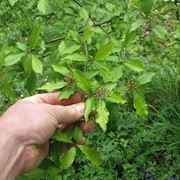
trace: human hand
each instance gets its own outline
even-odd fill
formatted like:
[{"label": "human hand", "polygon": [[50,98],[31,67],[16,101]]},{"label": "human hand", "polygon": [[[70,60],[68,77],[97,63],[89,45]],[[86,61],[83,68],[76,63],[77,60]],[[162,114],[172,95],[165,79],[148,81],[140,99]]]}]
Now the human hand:
[{"label": "human hand", "polygon": [[[37,95],[20,100],[8,109],[3,115],[0,119],[0,130],[3,132],[3,128],[7,133],[1,133],[4,134],[8,134],[16,142],[17,152],[20,146],[21,147],[19,151],[18,160],[14,160],[16,164],[14,172],[15,176],[23,172],[28,172],[32,170],[38,166],[42,160],[46,157],[48,153],[49,145],[48,141],[58,126],[62,126],[73,123],[79,120],[83,115],[84,107],[84,103],[80,103],[82,99],[82,94],[76,94],[68,100],[60,101],[58,99],[58,93],[49,93],[47,94],[43,94]],[[7,151],[11,151],[9,148]]]}]

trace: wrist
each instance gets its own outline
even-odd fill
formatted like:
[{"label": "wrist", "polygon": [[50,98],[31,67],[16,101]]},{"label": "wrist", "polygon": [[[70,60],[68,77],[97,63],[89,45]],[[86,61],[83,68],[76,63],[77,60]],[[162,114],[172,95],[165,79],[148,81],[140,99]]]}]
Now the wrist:
[{"label": "wrist", "polygon": [[19,175],[22,170],[22,166],[23,162],[22,163],[22,158],[24,147],[23,143],[20,142],[20,141],[13,131],[9,123],[9,122],[4,119],[0,118],[0,160],[0,179],[3,180],[11,180],[15,179],[17,175]]}]

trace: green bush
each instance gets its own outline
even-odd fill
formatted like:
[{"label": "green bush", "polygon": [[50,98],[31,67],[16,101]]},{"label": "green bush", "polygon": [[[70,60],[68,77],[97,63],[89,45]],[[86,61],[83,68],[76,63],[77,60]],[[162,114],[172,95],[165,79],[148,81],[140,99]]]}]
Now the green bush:
[{"label": "green bush", "polygon": [[[61,152],[60,147],[66,144],[74,144],[83,136],[82,132],[75,126],[65,132],[57,131],[52,138],[49,156],[43,162],[39,168],[31,173],[23,175],[17,179],[94,179],[113,179],[143,179],[147,180],[175,178],[179,180],[180,158],[179,154],[180,140],[179,123],[180,119],[180,101],[179,97],[180,89],[179,83],[180,75],[180,66],[179,62],[180,52],[180,39],[179,10],[180,4],[177,0],[173,1],[163,0],[93,0],[89,1],[83,0],[11,0],[0,2],[0,113],[3,113],[8,106],[20,98],[42,92],[48,92],[61,91],[59,99],[66,99],[76,92],[84,92],[86,106],[84,120],[93,120],[97,125],[93,133],[86,136],[86,146],[73,147],[66,153]],[[98,113],[94,118],[90,114],[94,109]]]}]

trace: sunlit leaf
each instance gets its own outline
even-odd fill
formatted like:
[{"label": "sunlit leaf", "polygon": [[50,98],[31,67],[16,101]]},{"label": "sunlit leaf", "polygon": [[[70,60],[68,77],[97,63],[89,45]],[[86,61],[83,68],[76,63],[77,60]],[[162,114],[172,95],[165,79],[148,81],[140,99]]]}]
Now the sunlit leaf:
[{"label": "sunlit leaf", "polygon": [[42,62],[36,57],[38,56],[32,55],[32,68],[35,73],[37,73],[42,74],[43,68]]},{"label": "sunlit leaf", "polygon": [[97,109],[96,121],[100,126],[103,130],[104,131],[106,131],[107,127],[107,125],[109,118],[109,113],[106,107],[106,105],[104,101],[100,100],[99,102],[98,100],[97,107],[96,111]]},{"label": "sunlit leaf", "polygon": [[104,44],[106,45],[102,45],[98,50],[95,57],[96,60],[103,60],[107,58],[111,53],[113,48],[113,45],[111,44]]},{"label": "sunlit leaf", "polygon": [[38,2],[38,6],[37,6],[39,11],[44,14],[48,13],[47,12],[48,6],[48,0],[39,0]]},{"label": "sunlit leaf", "polygon": [[94,98],[91,97],[87,99],[85,103],[85,107],[84,116],[86,121],[88,121],[89,115],[93,109],[94,105]]},{"label": "sunlit leaf", "polygon": [[52,67],[54,71],[55,72],[59,73],[65,76],[67,76],[70,72],[70,71],[67,67],[62,64],[54,64],[56,65],[52,65]]},{"label": "sunlit leaf", "polygon": [[48,82],[39,88],[37,89],[40,90],[47,91],[48,92],[52,92],[56,90],[58,90],[66,86],[66,83],[63,81],[59,81],[61,82]]},{"label": "sunlit leaf", "polygon": [[134,106],[137,112],[137,114],[143,118],[146,118],[148,114],[148,108],[147,104],[145,100],[144,89],[144,87],[140,87],[134,94]]},{"label": "sunlit leaf", "polygon": [[141,85],[151,82],[152,78],[156,75],[155,74],[154,72],[144,72],[142,75],[138,76],[136,80],[137,80],[139,86],[140,85]]},{"label": "sunlit leaf", "polygon": [[76,154],[76,150],[75,147],[71,147],[73,148],[69,148],[71,149],[69,150],[63,154],[61,158],[60,157],[61,168],[63,169],[67,169],[71,166],[75,159]]},{"label": "sunlit leaf", "polygon": [[86,79],[85,75],[80,71],[78,70],[74,70],[73,72],[73,76],[76,82],[78,87],[85,92],[91,93],[89,92],[91,92],[91,88],[92,88],[91,84],[88,79]]},{"label": "sunlit leaf", "polygon": [[85,156],[85,158],[89,160],[90,162],[91,160],[91,163],[98,166],[99,165],[102,163],[101,157],[99,153],[95,150],[86,146],[82,145],[80,145],[78,146]]},{"label": "sunlit leaf", "polygon": [[120,93],[115,92],[111,93],[108,97],[107,95],[106,100],[110,101],[110,102],[123,104],[127,102],[127,100],[123,97],[122,96]]},{"label": "sunlit leaf", "polygon": [[144,65],[138,60],[129,60],[125,62],[125,65],[130,69],[136,72],[140,72],[144,70]]},{"label": "sunlit leaf", "polygon": [[22,52],[24,53],[20,52],[22,53],[17,53],[11,54],[6,57],[4,61],[4,65],[6,66],[10,66],[15,64],[19,62],[26,53]]}]

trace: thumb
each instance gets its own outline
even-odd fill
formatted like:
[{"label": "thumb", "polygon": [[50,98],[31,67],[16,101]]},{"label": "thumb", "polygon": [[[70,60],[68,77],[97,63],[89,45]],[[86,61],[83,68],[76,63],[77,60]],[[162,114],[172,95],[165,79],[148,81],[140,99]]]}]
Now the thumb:
[{"label": "thumb", "polygon": [[61,106],[59,105],[53,106],[53,110],[54,114],[56,116],[56,120],[57,119],[59,124],[64,123],[72,123],[77,121],[83,116],[84,108],[84,103],[77,103],[79,104],[75,104],[68,106]]}]

